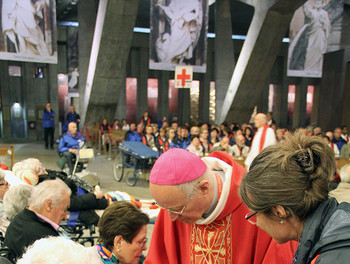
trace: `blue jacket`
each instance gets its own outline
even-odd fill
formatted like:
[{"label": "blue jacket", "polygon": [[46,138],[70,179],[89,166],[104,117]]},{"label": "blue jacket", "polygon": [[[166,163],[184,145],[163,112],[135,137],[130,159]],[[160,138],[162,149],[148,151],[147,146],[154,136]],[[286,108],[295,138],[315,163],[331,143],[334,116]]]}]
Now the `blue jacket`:
[{"label": "blue jacket", "polygon": [[60,140],[59,147],[59,152],[68,152],[70,148],[71,149],[79,149],[79,143],[81,142],[85,142],[85,138],[81,136],[81,135],[78,131],[74,137],[69,132],[63,136]]},{"label": "blue jacket", "polygon": [[69,112],[66,117],[66,121],[63,126],[62,130],[64,131],[62,132],[67,132],[68,130],[68,124],[71,122],[75,122],[77,124],[77,128],[79,131],[79,123],[78,119],[80,119],[80,115],[78,113],[74,112],[73,114],[70,112]]},{"label": "blue jacket", "polygon": [[54,127],[54,121],[55,113],[52,109],[51,112],[49,112],[45,109],[42,113],[43,123],[43,127],[45,128],[49,128]]},{"label": "blue jacket", "polygon": [[134,132],[130,131],[127,136],[126,141],[140,141],[142,140],[142,136],[136,132]]}]

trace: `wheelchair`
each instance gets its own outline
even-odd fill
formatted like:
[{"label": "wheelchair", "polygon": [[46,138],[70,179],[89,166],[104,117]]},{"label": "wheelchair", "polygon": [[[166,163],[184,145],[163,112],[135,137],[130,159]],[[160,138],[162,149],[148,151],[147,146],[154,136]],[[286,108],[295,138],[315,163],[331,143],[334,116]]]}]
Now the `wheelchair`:
[{"label": "wheelchair", "polygon": [[[73,158],[74,168],[72,174],[77,176],[83,179],[88,182],[91,186],[94,186],[99,185],[99,179],[96,173],[88,171],[88,165],[91,160],[94,159],[94,150],[91,148],[81,148],[83,149],[79,149],[78,154]],[[57,162],[58,167],[64,172],[68,175],[70,174],[68,164],[66,159],[61,152],[60,154],[59,152],[60,157],[58,161]]]}]

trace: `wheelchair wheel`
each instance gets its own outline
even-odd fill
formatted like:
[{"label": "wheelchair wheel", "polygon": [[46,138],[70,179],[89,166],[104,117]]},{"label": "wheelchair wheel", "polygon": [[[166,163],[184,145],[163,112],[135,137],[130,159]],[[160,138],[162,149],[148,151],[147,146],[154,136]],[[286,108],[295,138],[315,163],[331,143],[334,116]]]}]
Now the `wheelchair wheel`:
[{"label": "wheelchair wheel", "polygon": [[115,180],[119,182],[122,180],[124,171],[124,167],[120,163],[116,162],[113,164],[113,168],[114,176]]},{"label": "wheelchair wheel", "polygon": [[130,186],[135,186],[137,181],[137,177],[140,172],[136,171],[129,171],[128,173],[127,171],[126,178],[126,183]]}]

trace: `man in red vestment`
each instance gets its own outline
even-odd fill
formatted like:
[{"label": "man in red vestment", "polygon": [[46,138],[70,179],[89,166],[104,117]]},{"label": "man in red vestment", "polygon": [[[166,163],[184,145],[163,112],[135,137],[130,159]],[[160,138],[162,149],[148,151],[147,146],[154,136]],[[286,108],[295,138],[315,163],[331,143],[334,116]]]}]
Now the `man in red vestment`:
[{"label": "man in red vestment", "polygon": [[237,191],[242,175],[246,172],[244,168],[236,162],[225,152],[217,151],[202,159],[193,154],[182,149],[173,149],[162,154],[153,167],[150,177],[150,190],[152,195],[162,209],[157,219],[154,227],[149,251],[145,261],[146,264],[224,264],[228,263],[239,264],[288,264],[292,262],[296,245],[292,244],[278,245],[263,231],[245,220],[245,216],[250,212],[238,197]]}]

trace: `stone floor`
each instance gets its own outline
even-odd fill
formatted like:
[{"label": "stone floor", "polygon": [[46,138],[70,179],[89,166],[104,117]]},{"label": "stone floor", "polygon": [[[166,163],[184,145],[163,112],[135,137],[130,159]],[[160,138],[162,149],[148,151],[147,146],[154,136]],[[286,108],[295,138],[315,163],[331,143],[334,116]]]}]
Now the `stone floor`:
[{"label": "stone floor", "polygon": [[[100,179],[100,185],[102,190],[106,192],[115,190],[127,192],[128,193],[139,199],[152,199],[151,195],[148,188],[147,175],[141,176],[135,186],[132,187],[127,185],[124,178],[121,182],[117,182],[114,177],[113,168],[116,159],[108,159],[108,153],[106,154],[97,155],[98,151],[95,149],[95,158],[89,162],[89,171],[97,173],[97,174]],[[58,159],[58,154],[57,150],[48,150],[44,148],[44,144],[35,142],[31,143],[19,143],[13,144],[15,149],[14,153],[15,155],[15,162],[28,158],[36,158],[40,160],[43,164],[45,168],[56,170],[60,170],[59,169],[56,163]]]}]

